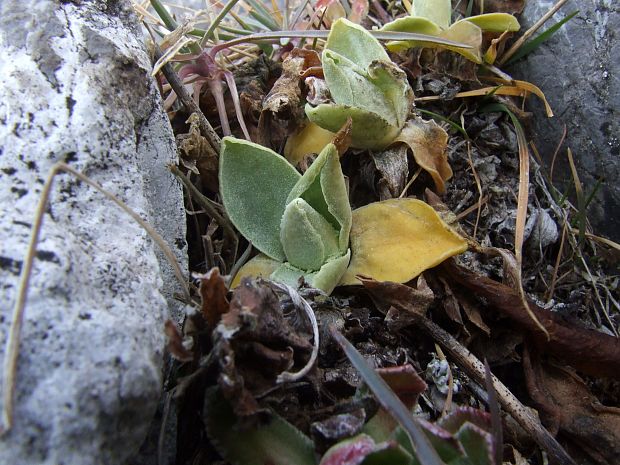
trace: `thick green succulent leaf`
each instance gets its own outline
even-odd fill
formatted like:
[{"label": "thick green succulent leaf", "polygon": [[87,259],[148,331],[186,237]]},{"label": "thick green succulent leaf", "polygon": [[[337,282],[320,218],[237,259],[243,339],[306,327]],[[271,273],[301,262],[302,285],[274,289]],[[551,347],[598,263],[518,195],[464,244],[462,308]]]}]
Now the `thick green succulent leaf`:
[{"label": "thick green succulent leaf", "polygon": [[297,288],[299,284],[299,279],[303,276],[308,283],[308,272],[294,267],[288,263],[282,263],[275,269],[269,277],[271,280],[285,284],[286,284],[292,287]]},{"label": "thick green succulent leaf", "polygon": [[258,423],[254,426],[246,427],[242,429],[232,409],[220,392],[218,388],[211,388],[206,392],[203,417],[209,439],[223,458],[228,462],[234,465],[287,465],[291,464],[302,465],[316,465],[313,442],[299,430],[278,415],[272,413],[269,420],[265,423]]},{"label": "thick green succulent leaf", "polygon": [[460,21],[467,21],[473,23],[485,32],[491,32],[502,33],[506,31],[514,32],[520,30],[520,25],[515,16],[505,13],[489,13],[465,18]]},{"label": "thick green succulent leaf", "polygon": [[[433,48],[441,50],[450,50],[462,55],[473,62],[478,63],[482,62],[481,50],[482,40],[482,30],[472,22],[463,20],[455,23],[447,29],[441,31],[437,34],[433,34],[440,38],[450,40],[471,46],[471,48],[458,47],[422,41],[392,41],[387,43],[386,46],[390,51],[396,52],[415,47],[420,47]],[[403,21],[395,27],[397,27],[404,32],[419,32],[414,29],[407,29],[408,25],[414,28],[419,27],[418,21],[412,22],[404,21],[418,18],[403,18],[394,22]],[[390,26],[392,22],[384,27]]]},{"label": "thick green succulent leaf", "polygon": [[452,7],[451,0],[412,0],[411,16],[423,17],[433,22],[443,29],[447,29],[451,23],[451,17]]},{"label": "thick green succulent leaf", "polygon": [[366,29],[343,18],[334,22],[327,40],[325,51],[331,51],[349,59],[363,69],[366,69],[373,61],[378,60],[390,61],[389,57],[381,44]]},{"label": "thick green succulent leaf", "polygon": [[286,200],[287,204],[298,198],[305,200],[308,204],[328,221],[338,232],[338,246],[340,253],[344,253],[348,248],[349,236],[352,215],[344,178],[340,164],[338,152],[334,144],[329,144],[324,148],[316,159],[291,190]]},{"label": "thick green succulent leaf", "polygon": [[379,115],[353,106],[332,104],[322,104],[315,107],[307,104],[305,108],[306,114],[310,120],[323,128],[336,133],[347,121],[350,116],[352,120],[351,146],[355,148],[375,150],[382,150],[392,143],[400,131],[400,127],[392,125]]},{"label": "thick green succulent leaf", "polygon": [[303,270],[312,271],[319,270],[329,257],[338,254],[338,233],[327,220],[304,200],[300,198],[296,198],[287,205],[281,222],[280,237],[287,260],[292,265]]},{"label": "thick green succulent leaf", "polygon": [[[381,88],[374,79],[370,76],[368,67],[362,68],[344,56],[325,50],[322,61],[325,79],[334,102],[339,105],[350,105],[380,115],[392,125],[399,126],[398,121],[392,99],[388,99],[383,89],[393,84],[398,90],[403,82],[408,86],[404,72],[397,70],[402,74],[400,83],[394,80],[386,86],[385,82]],[[388,62],[372,62],[371,66],[379,63],[383,66],[388,66]],[[402,105],[402,94],[398,105]]]},{"label": "thick green succulent leaf", "polygon": [[401,128],[405,123],[413,105],[414,96],[413,91],[408,83],[406,73],[392,62],[375,61],[368,68],[368,77],[381,92],[387,102],[395,120],[395,125]]},{"label": "thick green succulent leaf", "polygon": [[[426,35],[439,37],[443,30],[433,22],[423,17],[415,16],[410,16],[397,19],[384,25],[380,30],[385,31],[404,32],[426,34]],[[404,50],[416,46],[424,46],[428,47],[437,46],[432,43],[405,41],[390,41],[385,45],[389,50],[394,52]]]},{"label": "thick green succulent leaf", "polygon": [[294,287],[298,287],[299,278],[303,276],[306,282],[315,288],[322,290],[327,294],[331,294],[333,290],[338,284],[342,276],[346,270],[350,260],[350,250],[345,255],[328,260],[317,272],[307,272],[294,267],[289,263],[283,263],[271,274],[270,279],[287,284]]},{"label": "thick green succulent leaf", "polygon": [[324,291],[325,293],[330,294],[340,281],[348,266],[350,261],[351,253],[348,249],[346,254],[340,257],[337,257],[327,261],[318,272],[309,275],[308,278],[311,285],[316,288]]},{"label": "thick green succulent leaf", "polygon": [[286,258],[280,239],[280,225],[288,194],[301,176],[284,158],[272,151],[257,144],[231,137],[225,137],[222,142],[219,168],[220,190],[224,206],[231,221],[243,236],[251,242],[256,248],[270,257],[282,261]]}]

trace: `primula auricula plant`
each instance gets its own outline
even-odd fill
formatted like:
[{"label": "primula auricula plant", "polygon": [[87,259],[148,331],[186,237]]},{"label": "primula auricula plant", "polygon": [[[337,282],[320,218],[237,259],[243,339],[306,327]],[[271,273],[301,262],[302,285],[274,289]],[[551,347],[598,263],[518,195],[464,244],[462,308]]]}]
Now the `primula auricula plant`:
[{"label": "primula auricula plant", "polygon": [[471,49],[410,41],[396,41],[387,43],[387,48],[391,51],[397,51],[417,46],[434,47],[448,49],[460,54],[468,59],[477,63],[481,63],[482,32],[502,33],[506,31],[518,31],[520,27],[519,23],[513,15],[502,13],[496,13],[484,14],[465,18],[452,24],[451,18],[452,8],[451,0],[412,0],[411,16],[397,19],[383,26],[381,31],[392,31],[418,33],[434,36],[470,45]]},{"label": "primula auricula plant", "polygon": [[380,43],[362,27],[341,18],[333,24],[322,55],[322,65],[326,83],[334,103],[323,104],[313,107],[309,103],[306,107],[306,114],[311,121],[329,131],[336,132],[346,123],[348,118],[352,118],[352,146],[358,148],[381,149],[393,142],[405,124],[413,104],[413,92],[408,83],[405,72],[393,63]]},{"label": "primula auricula plant", "polygon": [[356,148],[379,150],[399,141],[409,145],[419,166],[431,174],[438,192],[443,193],[445,189],[445,181],[453,175],[446,156],[447,133],[433,121],[425,121],[417,117],[409,118],[413,105],[414,94],[403,71],[391,61],[382,45],[364,28],[345,19],[339,19],[333,24],[322,55],[323,74],[333,102],[314,106],[307,104],[305,110],[309,120],[324,129],[336,132],[351,118],[352,122],[351,145]]},{"label": "primula auricula plant", "polygon": [[415,199],[394,199],[376,203],[351,211],[337,148],[329,143],[304,174],[300,175],[285,158],[260,145],[230,137],[224,137],[220,159],[220,189],[224,206],[232,222],[243,236],[262,252],[241,268],[233,286],[244,276],[261,276],[295,286],[302,275],[307,283],[329,294],[339,284],[360,284],[355,275],[364,275],[383,281],[406,282],[449,257],[466,250],[466,242],[446,225],[429,205]]}]

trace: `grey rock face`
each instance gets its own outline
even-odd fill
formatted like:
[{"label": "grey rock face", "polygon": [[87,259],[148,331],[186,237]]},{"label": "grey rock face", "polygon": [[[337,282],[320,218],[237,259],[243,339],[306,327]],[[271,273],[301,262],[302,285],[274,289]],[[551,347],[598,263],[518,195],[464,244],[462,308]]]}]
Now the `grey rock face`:
[{"label": "grey rock face", "polygon": [[[579,14],[562,27],[551,39],[525,58],[506,70],[515,77],[527,80],[539,86],[547,97],[556,115],[550,119],[545,118],[541,105],[532,96],[532,108],[536,113],[534,124],[535,140],[546,161],[550,159],[560,139],[564,124],[567,128],[567,141],[558,157],[554,179],[565,179],[567,187],[573,184],[566,161],[566,146],[570,147],[576,160],[578,171],[586,192],[591,192],[599,178],[604,182],[588,211],[588,216],[594,224],[596,231],[615,240],[620,240],[620,218],[616,213],[620,205],[620,185],[617,181],[620,176],[620,120],[618,114],[620,103],[620,3],[613,0],[569,1],[545,27],[579,9]],[[528,0],[521,20],[525,30],[541,17],[556,2],[548,0]]]},{"label": "grey rock face", "polygon": [[[164,319],[169,315],[168,299],[177,286],[167,264],[157,261],[157,247],[140,227],[102,195],[69,175],[61,174],[54,184],[38,247],[22,333],[13,430],[0,440],[0,464],[123,464],[138,449],[148,429],[160,395]],[[110,0],[64,3],[47,0],[4,0],[0,5],[0,144],[0,351],[3,358],[20,269],[26,250],[36,205],[47,174],[54,163],[63,160],[104,186],[155,226],[177,252],[183,266],[185,251],[185,220],[180,188],[164,166],[176,159],[174,138],[153,81],[149,78],[150,64],[141,41],[142,37],[128,2]]]}]

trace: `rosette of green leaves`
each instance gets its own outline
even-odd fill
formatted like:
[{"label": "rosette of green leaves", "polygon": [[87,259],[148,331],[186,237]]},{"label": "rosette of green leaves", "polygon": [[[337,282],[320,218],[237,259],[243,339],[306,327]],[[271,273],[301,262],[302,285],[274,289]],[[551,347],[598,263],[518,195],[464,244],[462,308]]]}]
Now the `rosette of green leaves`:
[{"label": "rosette of green leaves", "polygon": [[322,57],[323,71],[333,102],[316,106],[307,104],[305,110],[309,119],[321,127],[335,133],[346,123],[348,118],[352,118],[352,147],[380,150],[392,143],[403,127],[409,115],[413,102],[413,92],[407,81],[406,74],[392,62],[381,44],[364,28],[345,19],[339,19],[332,26]]},{"label": "rosette of green leaves", "polygon": [[451,0],[412,0],[411,16],[397,19],[383,26],[381,31],[393,31],[425,34],[470,45],[471,48],[466,48],[414,41],[395,41],[387,43],[387,48],[392,51],[397,51],[417,46],[441,48],[451,50],[462,55],[468,59],[477,63],[481,63],[482,32],[502,33],[506,31],[518,31],[520,27],[519,23],[513,15],[502,13],[491,13],[468,17],[452,23],[451,18],[452,7]]},{"label": "rosette of green leaves", "polygon": [[328,144],[302,177],[283,157],[260,145],[226,136],[222,142],[222,150],[220,160],[220,188],[224,206],[233,224],[262,254],[251,261],[262,275],[295,286],[301,276],[311,285],[328,293],[337,285],[349,264],[350,252],[348,248],[352,214],[337,150],[333,144]]}]

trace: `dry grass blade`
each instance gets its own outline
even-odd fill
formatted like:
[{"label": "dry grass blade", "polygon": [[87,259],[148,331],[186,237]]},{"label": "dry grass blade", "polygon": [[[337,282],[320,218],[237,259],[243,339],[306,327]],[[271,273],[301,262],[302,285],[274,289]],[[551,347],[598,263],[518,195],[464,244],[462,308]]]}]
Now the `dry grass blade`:
[{"label": "dry grass blade", "polygon": [[497,394],[493,385],[493,376],[490,367],[486,358],[484,359],[485,375],[485,386],[487,391],[489,412],[491,416],[492,431],[494,447],[493,446],[495,465],[502,465],[503,449],[503,438],[502,423],[499,405],[497,399]]},{"label": "dry grass blade", "polygon": [[578,175],[571,149],[567,148],[567,156],[576,191],[578,213],[579,233],[578,231],[579,242],[582,244],[585,238],[586,219],[586,208],[585,199],[581,182]]},{"label": "dry grass blade", "polygon": [[288,371],[279,374],[276,380],[277,383],[293,382],[299,380],[309,373],[314,366],[318,357],[319,347],[319,331],[316,317],[309,303],[293,288],[285,284],[271,282],[270,285],[275,289],[287,294],[291,299],[293,304],[297,309],[301,309],[307,316],[311,323],[313,334],[313,346],[311,355],[305,366],[300,370],[294,373]]},{"label": "dry grass blade", "polygon": [[[289,30],[285,31],[278,31],[257,33],[237,38],[215,46],[210,51],[211,56],[215,56],[219,52],[232,46],[247,42],[257,42],[284,39],[285,38],[297,38],[326,39],[330,31],[326,30],[316,30],[300,31]],[[423,34],[388,31],[369,31],[376,39],[386,41],[415,41],[455,47],[467,49],[471,49],[473,46],[449,40]]]},{"label": "dry grass blade", "polygon": [[[174,91],[189,114],[196,113],[199,119],[199,124],[201,135],[207,139],[215,152],[219,154],[221,140],[209,122],[204,115],[196,102],[192,99],[178,75],[169,63],[165,63],[162,67],[162,71]],[[154,59],[159,60],[163,54],[159,47],[155,42],[154,49]],[[149,32],[153,37],[153,32],[149,25],[145,23],[145,27],[149,30]]]},{"label": "dry grass blade", "polygon": [[491,104],[483,108],[483,112],[494,112],[498,111],[505,112],[510,118],[513,124],[517,138],[519,153],[519,184],[515,233],[514,249],[518,267],[520,269],[522,265],[522,251],[524,239],[524,234],[527,215],[529,184],[529,171],[530,167],[528,146],[524,131],[516,116],[503,104]]},{"label": "dry grass blade", "polygon": [[[609,239],[590,233],[586,232],[585,237],[594,241],[605,245],[615,250],[620,252],[620,244]],[[571,227],[571,231],[574,233],[578,233],[579,231]]]},{"label": "dry grass blade", "polygon": [[498,84],[504,84],[508,85],[521,89],[527,93],[532,93],[536,95],[543,103],[545,107],[545,111],[548,117],[553,117],[554,115],[552,110],[544,94],[540,88],[533,84],[529,82],[520,80],[516,80],[512,79],[508,81],[500,78],[489,77],[485,78],[490,81],[494,82]]},{"label": "dry grass blade", "polygon": [[558,273],[564,249],[565,242],[566,238],[567,228],[566,222],[563,226],[561,239],[559,248],[555,263],[550,285],[546,295],[546,301],[550,302],[554,294],[556,285],[558,280]]},{"label": "dry grass blade", "polygon": [[0,436],[6,433],[12,427],[14,394],[16,379],[16,370],[19,351],[19,342],[32,269],[44,217],[53,181],[56,175],[63,171],[71,174],[101,193],[112,201],[140,225],[149,235],[160,248],[171,265],[176,276],[183,289],[186,302],[192,301],[187,280],[174,254],[163,238],[143,219],[134,211],[114,195],[86,176],[61,161],[53,166],[43,188],[36,210],[36,214],[26,255],[22,268],[13,313],[11,325],[5,348],[3,369],[2,398],[3,402],[2,419],[0,426]]},{"label": "dry grass blade", "polygon": [[[478,89],[460,92],[454,95],[455,98],[482,97],[489,95],[504,95],[511,96],[526,97],[529,93],[533,93],[541,99],[546,108],[546,112],[549,117],[553,116],[553,113],[544,95],[540,89],[532,84],[525,81],[512,81],[516,85],[508,85],[502,84],[505,80],[500,79],[496,80],[501,83],[497,86],[489,86]],[[441,96],[438,95],[415,98],[415,102],[435,101],[440,100]]]},{"label": "dry grass blade", "polygon": [[478,207],[477,210],[476,219],[472,236],[476,241],[477,232],[479,224],[481,214],[482,210],[482,204],[483,192],[481,182],[477,172],[474,165],[471,152],[471,143],[468,139],[467,146],[468,162],[471,168],[478,192],[478,199],[477,203]]}]

